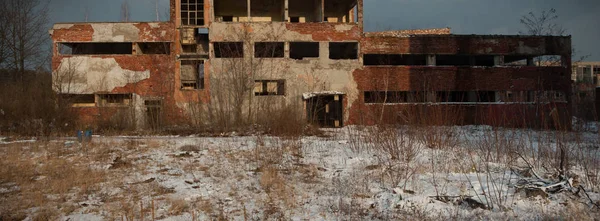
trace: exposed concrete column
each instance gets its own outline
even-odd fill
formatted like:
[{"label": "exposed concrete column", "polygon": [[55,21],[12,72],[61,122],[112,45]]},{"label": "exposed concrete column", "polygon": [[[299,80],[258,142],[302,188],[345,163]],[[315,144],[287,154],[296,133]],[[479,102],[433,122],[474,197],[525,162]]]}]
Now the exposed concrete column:
[{"label": "exposed concrete column", "polygon": [[290,44],[289,42],[285,42],[284,45],[284,58],[290,58]]},{"label": "exposed concrete column", "polygon": [[529,58],[527,58],[527,64],[525,65],[530,66],[535,66],[534,61],[535,60],[531,57]]},{"label": "exposed concrete column", "polygon": [[289,18],[289,0],[284,0],[284,14],[283,12],[284,20],[285,22],[289,22],[290,21]]},{"label": "exposed concrete column", "polygon": [[504,64],[504,56],[500,55],[496,55],[498,56],[494,56],[494,66],[503,66]]},{"label": "exposed concrete column", "polygon": [[357,9],[358,11],[357,15],[358,21],[358,25],[362,33],[364,23],[363,18],[363,0],[357,0]]},{"label": "exposed concrete column", "polygon": [[251,21],[251,0],[247,0],[247,17],[248,21]]},{"label": "exposed concrete column", "polygon": [[427,55],[426,65],[429,66],[436,66],[436,55]]}]

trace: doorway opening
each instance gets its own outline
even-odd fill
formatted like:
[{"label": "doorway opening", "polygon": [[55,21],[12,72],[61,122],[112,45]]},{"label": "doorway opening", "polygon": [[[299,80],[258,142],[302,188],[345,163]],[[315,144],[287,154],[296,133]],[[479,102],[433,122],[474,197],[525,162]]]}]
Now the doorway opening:
[{"label": "doorway opening", "polygon": [[317,125],[321,127],[328,128],[339,128],[344,126],[343,121],[343,103],[344,95],[340,93],[322,93],[318,94],[310,93],[304,95],[304,99],[306,104],[306,109],[307,119],[309,123]]}]

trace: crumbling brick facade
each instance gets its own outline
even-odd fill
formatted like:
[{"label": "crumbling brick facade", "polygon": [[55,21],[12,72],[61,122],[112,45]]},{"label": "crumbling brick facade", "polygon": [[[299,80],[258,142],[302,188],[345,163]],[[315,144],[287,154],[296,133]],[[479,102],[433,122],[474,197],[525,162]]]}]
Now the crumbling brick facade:
[{"label": "crumbling brick facade", "polygon": [[[284,103],[299,106],[307,119],[322,126],[337,127],[350,124],[405,123],[417,118],[426,118],[424,113],[435,111],[460,115],[461,124],[484,124],[518,126],[566,125],[570,117],[569,103],[571,95],[571,37],[542,36],[452,35],[449,29],[404,30],[364,33],[363,28],[363,0],[282,0],[276,4],[266,4],[265,0],[234,1],[230,0],[170,0],[170,22],[56,24],[51,31],[53,43],[53,66],[55,90],[74,99],[74,107],[84,124],[92,125],[114,118],[120,108],[133,115],[135,126],[139,128],[161,125],[187,125],[199,121],[197,106],[216,108],[223,100],[223,92],[232,89],[221,83],[235,72],[233,62],[252,67],[242,70],[254,88],[247,92],[250,99],[239,104],[253,114],[267,103]],[[536,64],[536,57],[555,56],[559,64],[549,67]],[[411,111],[418,111],[420,116],[407,117]],[[260,54],[265,49],[272,50],[270,54]]]}]

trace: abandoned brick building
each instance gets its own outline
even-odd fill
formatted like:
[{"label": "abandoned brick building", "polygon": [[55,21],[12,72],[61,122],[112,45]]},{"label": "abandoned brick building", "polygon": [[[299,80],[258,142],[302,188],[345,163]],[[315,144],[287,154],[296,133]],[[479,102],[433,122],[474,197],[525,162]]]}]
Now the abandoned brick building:
[{"label": "abandoned brick building", "polygon": [[[410,117],[409,110],[417,108],[422,113],[436,108],[442,113],[454,113],[448,118],[463,119],[460,123],[494,124],[524,126],[527,118],[536,121],[545,116],[569,120],[569,103],[571,95],[571,37],[560,36],[453,35],[448,28],[439,29],[363,32],[363,0],[170,0],[170,22],[56,23],[50,32],[53,42],[53,80],[56,91],[72,101],[73,108],[82,122],[93,124],[109,118],[118,119],[119,112],[129,112],[138,128],[166,125],[184,125],[206,119],[207,109],[229,108],[252,112],[247,106],[268,106],[282,103],[296,108],[303,117],[322,126],[337,127],[352,124],[371,124],[379,122],[407,122]],[[534,60],[543,56],[559,57],[559,65],[539,66]]]}]

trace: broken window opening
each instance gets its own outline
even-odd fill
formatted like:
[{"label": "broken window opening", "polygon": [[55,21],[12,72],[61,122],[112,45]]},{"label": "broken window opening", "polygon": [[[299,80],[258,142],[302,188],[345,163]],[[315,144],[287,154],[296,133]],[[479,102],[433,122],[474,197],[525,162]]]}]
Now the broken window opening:
[{"label": "broken window opening", "polygon": [[217,1],[213,1],[214,7],[214,17],[217,22],[236,22],[247,21],[248,15],[248,8],[247,1],[233,0],[219,0]]},{"label": "broken window opening", "polygon": [[427,55],[411,54],[366,54],[363,56],[364,66],[376,66],[380,65],[382,66],[386,65],[401,66],[421,66],[426,65],[427,61]]},{"label": "broken window opening", "polygon": [[181,89],[186,90],[205,89],[205,77],[204,60],[182,60],[180,69]]},{"label": "broken window opening", "polygon": [[62,55],[104,55],[127,54],[133,54],[133,44],[125,42],[123,43],[93,43],[58,43],[59,53]]},{"label": "broken window opening", "polygon": [[415,103],[451,103],[457,104],[495,103],[521,103],[528,104],[536,102],[548,103],[549,102],[566,102],[566,94],[562,91],[364,91],[363,95],[364,103],[369,104],[392,104]]},{"label": "broken window opening", "polygon": [[301,60],[305,58],[318,58],[319,56],[319,42],[290,42],[290,58],[294,59]]},{"label": "broken window opening", "polygon": [[95,95],[93,94],[60,94],[59,96],[62,101],[69,104],[73,107],[94,107],[96,103],[95,100]]},{"label": "broken window opening", "polygon": [[538,56],[533,58],[534,64],[536,66],[551,66],[558,67],[563,66],[562,61],[562,57],[559,55],[544,55],[542,56]]},{"label": "broken window opening", "polygon": [[255,96],[284,96],[285,94],[285,80],[256,80],[254,84],[254,92]]},{"label": "broken window opening", "polygon": [[132,104],[132,94],[99,94],[98,97],[99,95],[100,106],[127,106],[131,104]]},{"label": "broken window opening", "polygon": [[182,45],[182,52],[188,54],[196,54],[197,52],[197,45],[193,44],[195,45]]},{"label": "broken window opening", "polygon": [[436,65],[439,66],[480,66],[491,67],[495,65],[494,55],[436,55]]},{"label": "broken window opening", "polygon": [[251,10],[250,14],[252,22],[280,22],[284,21],[284,1],[278,0],[277,1],[271,0],[250,0],[251,6],[250,8]]},{"label": "broken window opening", "polygon": [[284,43],[282,42],[256,42],[255,45],[254,49],[254,53],[256,58],[283,58],[284,56]]},{"label": "broken window opening", "polygon": [[356,42],[330,42],[329,45],[329,53],[330,51],[329,58],[332,59],[336,60],[349,59],[357,59],[358,57],[358,43]]},{"label": "broken window opening", "polygon": [[353,13],[352,15],[353,8],[358,5],[356,0],[340,0],[336,1],[324,1],[324,15],[325,21],[329,22],[348,23],[352,22],[353,18]]},{"label": "broken window opening", "polygon": [[507,66],[528,66],[533,64],[529,64],[528,61],[531,61],[532,57],[528,56],[511,55],[507,55],[505,56],[504,57],[504,65]]},{"label": "broken window opening", "polygon": [[161,54],[166,55],[170,54],[170,43],[168,42],[144,42],[142,43],[137,43],[138,49],[138,54]]},{"label": "broken window opening", "polygon": [[186,26],[202,26],[205,24],[204,19],[204,0],[180,0],[181,8],[181,25]]},{"label": "broken window opening", "polygon": [[213,44],[214,48],[214,53],[216,58],[242,58],[244,57],[244,53],[243,42],[216,42]]},{"label": "broken window opening", "polygon": [[307,22],[321,22],[322,20],[321,1],[309,0],[289,0],[288,6],[288,10],[290,19],[290,22],[304,23]]}]

